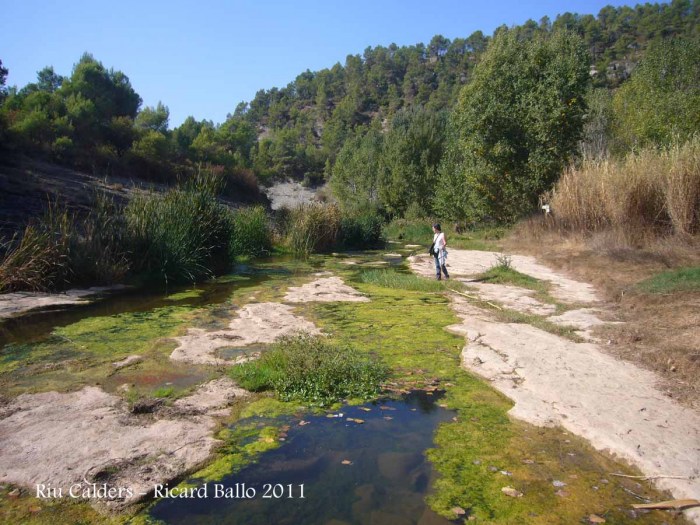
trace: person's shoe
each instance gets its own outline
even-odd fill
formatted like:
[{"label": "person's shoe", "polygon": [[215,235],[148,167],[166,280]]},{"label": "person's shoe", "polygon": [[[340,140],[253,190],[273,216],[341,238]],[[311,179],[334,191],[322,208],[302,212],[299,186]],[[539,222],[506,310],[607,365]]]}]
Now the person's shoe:
[{"label": "person's shoe", "polygon": [[436,280],[440,281],[441,280],[441,276],[438,276],[437,275]]}]

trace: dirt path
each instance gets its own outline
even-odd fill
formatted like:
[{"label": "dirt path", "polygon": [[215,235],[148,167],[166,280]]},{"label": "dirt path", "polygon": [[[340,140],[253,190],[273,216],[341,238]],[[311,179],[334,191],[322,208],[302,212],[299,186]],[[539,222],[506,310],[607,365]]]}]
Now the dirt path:
[{"label": "dirt path", "polygon": [[[575,342],[528,324],[500,322],[492,312],[475,306],[459,295],[454,295],[453,307],[462,322],[447,329],[466,337],[466,345],[462,352],[462,366],[488,379],[492,385],[514,401],[515,405],[510,413],[515,417],[537,425],[559,425],[587,439],[599,450],[607,450],[636,466],[646,475],[652,477],[659,488],[671,491],[674,497],[700,499],[700,414],[679,405],[656,388],[659,378],[652,373],[606,354],[598,344]],[[571,305],[572,309],[556,317],[546,310],[533,309],[531,291],[512,286],[504,290],[476,287],[472,293],[498,306],[539,315],[553,323],[573,327],[590,338],[590,328],[603,322],[598,315],[606,307],[598,299],[592,286],[572,280],[539,264],[532,257],[512,256],[512,266],[518,271],[551,283],[551,294],[560,302]],[[452,278],[463,279],[468,286],[469,278],[498,263],[496,253],[452,249],[448,256],[448,265]],[[415,257],[411,259],[411,268],[421,275],[432,276],[434,271],[432,257]],[[688,518],[700,524],[700,509],[685,510]],[[581,308],[582,304],[596,308]]]}]

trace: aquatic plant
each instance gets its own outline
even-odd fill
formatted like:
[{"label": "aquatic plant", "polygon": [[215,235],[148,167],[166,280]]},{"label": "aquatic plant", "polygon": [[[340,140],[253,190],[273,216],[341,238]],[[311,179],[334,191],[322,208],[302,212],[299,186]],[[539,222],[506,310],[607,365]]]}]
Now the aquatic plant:
[{"label": "aquatic plant", "polygon": [[130,202],[125,211],[127,223],[133,246],[133,258],[136,269],[167,283],[176,282],[193,282],[229,268],[231,263],[229,244],[232,235],[231,210],[216,201],[220,183],[216,178],[201,173],[184,187],[172,189],[163,195],[143,193],[135,196]]},{"label": "aquatic plant", "polygon": [[388,370],[381,364],[347,345],[332,344],[322,338],[305,335],[299,335],[282,339],[276,343],[257,360],[232,368],[231,375],[245,388],[253,391],[274,390],[281,400],[302,400],[315,405],[325,406],[348,397],[371,398],[379,393],[381,381],[387,377]]},{"label": "aquatic plant", "polygon": [[312,253],[326,251],[335,245],[340,228],[341,216],[339,208],[334,205],[329,205],[317,204],[303,204],[287,212],[285,228],[287,233],[287,243],[294,256],[305,257]]},{"label": "aquatic plant", "polygon": [[268,255],[272,249],[272,233],[269,226],[266,210],[261,206],[237,209],[231,216],[232,227],[232,231],[229,249],[232,257],[241,256],[254,256]]},{"label": "aquatic plant", "polygon": [[444,283],[417,276],[418,275],[397,271],[393,269],[375,269],[363,271],[359,277],[362,282],[388,288],[430,292],[439,292],[443,291],[447,288]]}]

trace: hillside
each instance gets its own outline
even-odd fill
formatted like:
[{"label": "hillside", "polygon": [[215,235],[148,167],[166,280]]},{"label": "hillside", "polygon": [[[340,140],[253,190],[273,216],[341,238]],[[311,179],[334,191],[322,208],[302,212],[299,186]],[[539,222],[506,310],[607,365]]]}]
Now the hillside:
[{"label": "hillside", "polygon": [[[135,192],[150,191],[164,192],[170,185],[117,176],[101,177],[65,167],[49,162],[24,158],[16,158],[0,164],[0,238],[9,238],[24,227],[30,220],[41,217],[46,211],[49,203],[59,203],[78,213],[84,213],[90,209],[96,193],[102,193],[113,199],[118,204],[124,204]],[[234,188],[221,198],[222,202],[234,208],[242,205],[259,204],[269,206],[269,201],[263,193]]]}]

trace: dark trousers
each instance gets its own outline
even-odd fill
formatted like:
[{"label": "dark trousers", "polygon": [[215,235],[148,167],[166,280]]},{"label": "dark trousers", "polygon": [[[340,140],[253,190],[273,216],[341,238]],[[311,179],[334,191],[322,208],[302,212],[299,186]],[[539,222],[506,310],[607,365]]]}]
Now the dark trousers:
[{"label": "dark trousers", "polygon": [[441,270],[444,274],[445,278],[449,278],[449,276],[445,264],[446,258],[446,254],[436,254],[434,257],[435,260],[436,276],[439,280],[441,277]]}]

